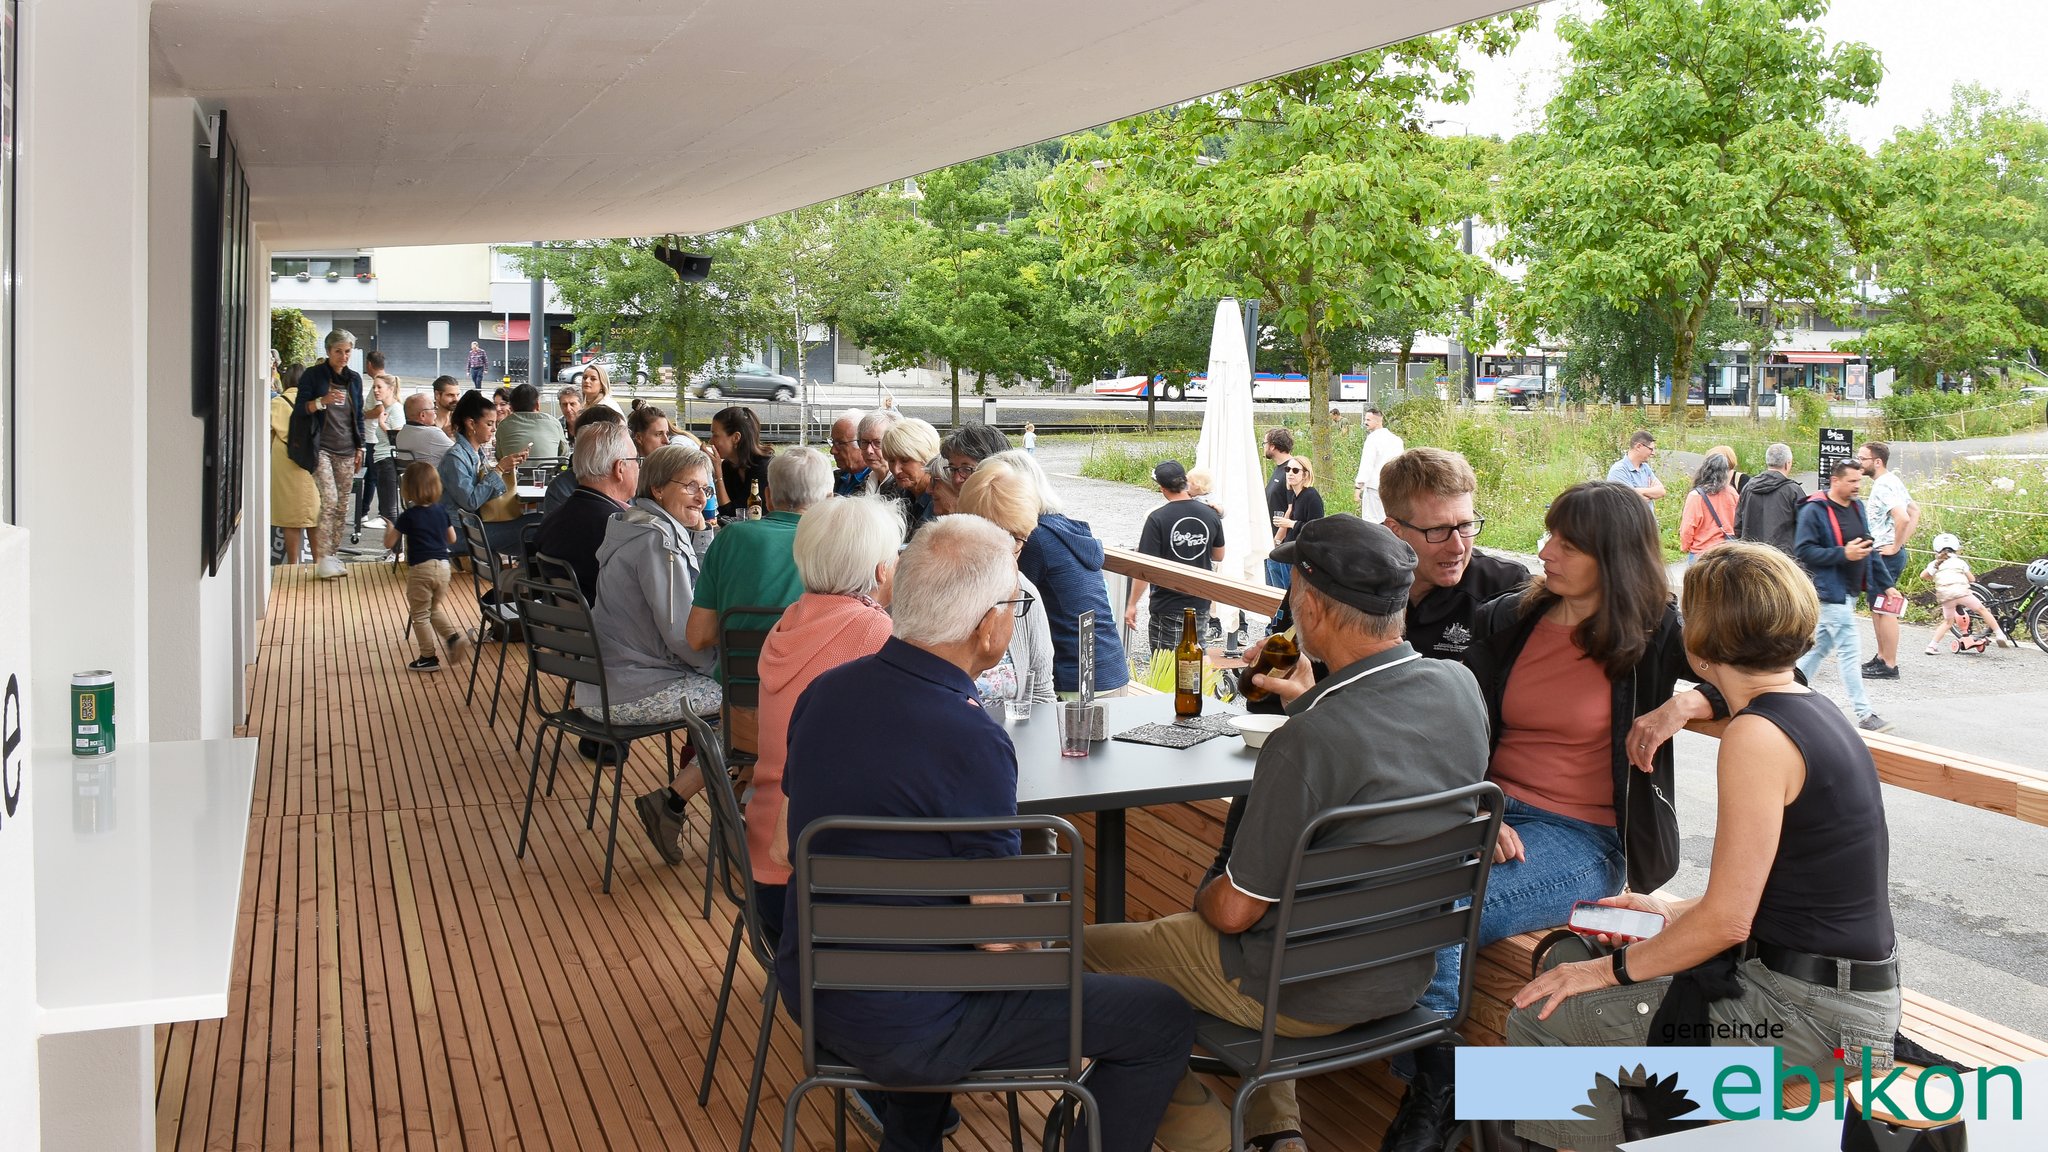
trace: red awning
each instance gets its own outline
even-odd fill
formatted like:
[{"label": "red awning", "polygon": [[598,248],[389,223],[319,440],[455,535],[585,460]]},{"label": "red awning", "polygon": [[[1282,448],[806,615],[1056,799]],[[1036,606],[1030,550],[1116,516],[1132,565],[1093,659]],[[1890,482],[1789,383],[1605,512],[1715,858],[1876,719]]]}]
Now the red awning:
[{"label": "red awning", "polygon": [[1826,351],[1783,351],[1773,354],[1772,359],[1776,363],[1799,364],[1840,364],[1859,358],[1859,354],[1850,352]]}]

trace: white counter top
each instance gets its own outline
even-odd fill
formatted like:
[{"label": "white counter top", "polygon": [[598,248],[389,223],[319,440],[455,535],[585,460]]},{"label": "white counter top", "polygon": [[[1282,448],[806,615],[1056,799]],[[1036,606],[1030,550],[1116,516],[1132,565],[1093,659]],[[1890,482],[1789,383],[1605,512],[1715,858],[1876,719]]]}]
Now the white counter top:
[{"label": "white counter top", "polygon": [[225,1017],[258,744],[255,738],[129,745],[102,759],[78,759],[62,748],[35,750],[30,768],[36,802],[37,982],[43,1034]]}]

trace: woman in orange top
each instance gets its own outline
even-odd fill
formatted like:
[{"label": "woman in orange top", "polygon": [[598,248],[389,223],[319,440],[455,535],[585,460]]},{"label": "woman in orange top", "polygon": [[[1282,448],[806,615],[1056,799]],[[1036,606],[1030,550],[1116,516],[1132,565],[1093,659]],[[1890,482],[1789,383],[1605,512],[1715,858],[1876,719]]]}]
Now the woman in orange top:
[{"label": "woman in orange top", "polygon": [[1731,467],[1728,460],[1717,451],[1708,453],[1695,475],[1693,487],[1686,497],[1681,519],[1680,544],[1689,562],[1707,549],[1732,537],[1739,494],[1731,480]]},{"label": "woman in orange top", "polygon": [[744,812],[751,868],[756,883],[762,925],[770,935],[780,937],[789,874],[783,781],[790,719],[800,694],[823,672],[879,650],[890,635],[891,623],[887,610],[903,527],[902,514],[896,502],[875,496],[828,499],[809,508],[801,517],[793,543],[794,560],[806,591],[786,609],[764,643],[759,658],[758,757],[752,775],[753,794]]},{"label": "woman in orange top", "polygon": [[[1496,598],[1476,611],[1466,660],[1489,706],[1493,746],[1487,777],[1503,788],[1506,806],[1481,916],[1480,945],[1565,923],[1575,902],[1615,895],[1627,881],[1636,891],[1652,891],[1674,875],[1679,861],[1673,758],[1666,741],[1688,719],[1706,719],[1716,710],[1697,690],[1673,695],[1678,678],[1693,679],[1664,567],[1657,525],[1646,501],[1625,485],[1601,481],[1578,484],[1557,497],[1547,513],[1542,572],[1524,588]],[[1452,1125],[1453,1063],[1448,1045],[1417,1052],[1415,1074],[1394,1125],[1419,1148]],[[1439,951],[1437,972],[1420,1005],[1447,1014],[1455,1010],[1460,970],[1459,948]]]}]

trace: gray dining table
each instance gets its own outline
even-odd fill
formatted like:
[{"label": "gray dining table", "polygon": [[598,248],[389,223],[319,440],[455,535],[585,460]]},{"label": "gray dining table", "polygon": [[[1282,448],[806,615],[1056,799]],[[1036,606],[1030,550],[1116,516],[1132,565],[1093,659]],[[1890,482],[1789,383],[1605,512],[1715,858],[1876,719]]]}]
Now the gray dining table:
[{"label": "gray dining table", "polygon": [[[1018,807],[1019,813],[1065,815],[1087,812],[1095,815],[1095,909],[1098,923],[1125,919],[1126,812],[1132,808],[1245,795],[1250,787],[1257,756],[1237,735],[1218,736],[1183,750],[1113,740],[1111,736],[1149,722],[1170,723],[1174,720],[1172,695],[1098,699],[1105,712],[1104,739],[1093,743],[1086,759],[1060,756],[1057,704],[1038,704],[1027,721],[1008,725],[1018,758]],[[1205,701],[1205,715],[1229,715],[1213,701]]]}]

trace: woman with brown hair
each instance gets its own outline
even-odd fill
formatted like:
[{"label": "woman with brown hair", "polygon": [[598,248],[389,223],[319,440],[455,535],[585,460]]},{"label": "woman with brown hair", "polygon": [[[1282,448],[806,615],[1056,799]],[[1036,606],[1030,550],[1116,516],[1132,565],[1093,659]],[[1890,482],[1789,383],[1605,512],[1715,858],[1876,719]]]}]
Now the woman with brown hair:
[{"label": "woman with brown hair", "polygon": [[[1699,693],[1673,694],[1679,678],[1693,679],[1665,570],[1657,525],[1648,503],[1626,485],[1602,481],[1577,484],[1557,497],[1546,515],[1547,540],[1539,550],[1544,569],[1524,588],[1498,597],[1476,611],[1466,660],[1488,705],[1492,746],[1487,776],[1507,794],[1481,918],[1480,945],[1565,923],[1575,903],[1612,896],[1626,885],[1637,892],[1653,891],[1671,878],[1679,863],[1673,756],[1666,739],[1689,718],[1706,718],[1713,710]],[[1446,1045],[1417,1053],[1416,1074],[1393,1126],[1449,1133],[1453,1094],[1451,1049]],[[1455,946],[1438,952],[1437,973],[1419,1005],[1448,1014],[1456,1008],[1461,958]]]},{"label": "woman with brown hair", "polygon": [[729,406],[713,415],[705,451],[718,464],[714,476],[717,485],[716,500],[720,518],[725,520],[746,518],[750,499],[757,485],[764,510],[768,506],[770,495],[768,467],[774,450],[763,442],[758,418],[752,409],[742,406]]}]

